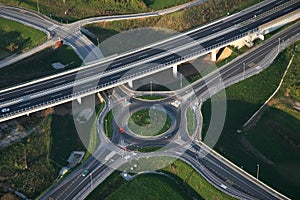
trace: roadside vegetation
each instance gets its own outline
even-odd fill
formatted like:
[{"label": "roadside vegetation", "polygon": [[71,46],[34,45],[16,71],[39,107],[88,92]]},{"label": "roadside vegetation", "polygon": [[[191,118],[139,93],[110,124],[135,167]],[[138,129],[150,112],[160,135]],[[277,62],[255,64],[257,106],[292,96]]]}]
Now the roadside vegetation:
[{"label": "roadside vegetation", "polygon": [[110,110],[106,115],[104,119],[103,125],[103,129],[105,133],[105,134],[111,141],[113,134],[113,122],[114,118],[113,114],[113,110]]},{"label": "roadside vegetation", "polygon": [[157,151],[163,147],[157,146],[149,146],[147,147],[142,147],[138,149],[139,152],[143,152],[144,153]]},{"label": "roadside vegetation", "polygon": [[0,60],[4,59],[5,58],[14,54],[18,54],[26,51],[43,43],[47,38],[46,34],[41,31],[12,20],[7,19],[0,17]]},{"label": "roadside vegetation", "polygon": [[[24,138],[19,142],[0,151],[0,199],[10,198],[14,199],[14,195],[8,192],[8,188],[11,188],[26,195],[28,198],[33,199],[38,196],[53,184],[58,177],[60,169],[68,164],[67,160],[72,151],[86,151],[85,160],[90,156],[82,142],[77,132],[73,118],[70,114],[71,110],[70,104],[65,104],[60,106],[55,107],[55,110],[52,108],[33,114],[28,117],[19,118],[20,126],[26,131],[32,131],[30,135]],[[104,104],[98,104],[96,107],[96,113],[99,113],[103,108]],[[94,126],[89,130],[92,138],[95,134]],[[93,148],[94,144],[89,143]]]},{"label": "roadside vegetation", "polygon": [[19,142],[5,149],[0,151],[0,176],[1,180],[0,187],[0,197],[7,193],[9,188],[11,188],[26,195],[28,198],[32,199],[38,195],[53,183],[58,174],[59,168],[52,164],[48,158],[51,150],[51,129],[52,115],[38,116],[38,114],[34,114],[25,120],[23,125],[31,130],[35,128],[30,135],[26,137]]},{"label": "roadside vegetation", "polygon": [[69,1],[63,0],[59,1],[37,0],[39,1],[33,0],[22,1],[20,0],[0,0],[1,3],[9,5],[25,7],[39,12],[61,22],[67,23],[88,17],[101,16],[115,15],[137,13],[149,12],[175,6],[181,4],[188,2],[193,0],[163,0],[165,1],[157,0],[96,0],[74,1]]},{"label": "roadside vegetation", "polygon": [[160,100],[165,98],[165,96],[155,95],[145,95],[141,96],[137,96],[136,98],[146,100]]},{"label": "roadside vegetation", "polygon": [[168,199],[193,199],[193,197],[197,199],[219,199],[226,200],[233,199],[215,188],[209,183],[191,167],[185,163],[177,159],[175,162],[161,170],[161,172],[166,173],[168,176],[152,174],[147,174],[138,176],[130,182],[125,181],[121,176],[119,171],[114,172],[87,197],[87,200],[130,199],[155,199],[159,200]]},{"label": "roadside vegetation", "polygon": [[[64,45],[57,49],[48,48],[39,52],[38,53],[18,62],[0,69],[0,88],[4,88],[26,82],[43,77],[51,75],[68,70],[81,66],[82,62],[75,52],[68,46]],[[55,69],[50,65],[57,62],[59,62],[66,66],[62,69]]]},{"label": "roadside vegetation", "polygon": [[101,141],[100,140],[97,129],[98,122],[98,118],[102,111],[104,107],[105,103],[103,102],[104,103],[99,103],[95,108],[96,116],[95,120],[92,124],[91,130],[90,131],[90,135],[89,139],[88,146],[86,153],[83,159],[83,162],[86,161],[97,148],[99,145]]},{"label": "roadside vegetation", "polygon": [[[170,128],[172,121],[170,117],[164,112],[156,109],[152,109],[152,111],[148,109],[143,109],[132,114],[129,119],[128,122],[128,128],[133,132],[136,134],[144,136],[152,136],[159,135],[165,132]],[[165,121],[165,123],[161,130],[157,130],[157,128],[156,124],[159,124]],[[150,113],[151,111],[153,115],[152,114],[150,118]]]},{"label": "roadside vegetation", "polygon": [[197,126],[196,121],[197,123],[196,119],[196,116],[193,110],[194,109],[188,108],[186,114],[187,126],[188,134],[191,136],[194,132],[196,128],[196,124]]},{"label": "roadside vegetation", "polygon": [[[280,54],[269,68],[265,70],[261,73],[226,89],[227,97],[227,112],[225,124],[222,134],[214,149],[245,170],[256,176],[257,164],[260,166],[259,179],[266,183],[275,189],[293,199],[299,197],[300,178],[298,171],[300,164],[300,137],[299,133],[300,123],[300,114],[297,108],[299,101],[299,87],[298,89],[300,58],[299,53],[293,51],[298,48],[292,45]],[[237,130],[242,128],[243,124],[248,120],[269,97],[276,89],[293,53],[295,53],[294,61],[279,92],[269,103],[265,111],[258,116],[251,125],[238,134]],[[204,129],[203,133],[205,134],[209,123],[210,113],[210,102],[208,101],[203,104]],[[300,45],[299,41],[296,45]]]},{"label": "roadside vegetation", "polygon": [[[86,28],[95,34],[98,39],[99,37],[99,42],[101,42],[115,34],[125,31],[138,28],[149,27],[164,28],[172,30],[181,32],[189,30],[203,24],[210,22],[219,18],[227,15],[227,13],[231,14],[255,4],[260,2],[263,0],[208,0],[198,5],[184,10],[173,13],[161,16],[141,19],[136,19],[115,21],[98,23],[87,25],[84,27]],[[162,34],[164,33],[166,37],[170,36],[170,31],[159,31],[158,36],[162,36],[159,38],[152,38],[158,40],[163,38]],[[146,42],[155,42],[150,40]],[[168,2],[166,1],[158,1],[161,2]],[[128,44],[124,44],[125,47]],[[145,39],[149,39],[145,37]]]}]

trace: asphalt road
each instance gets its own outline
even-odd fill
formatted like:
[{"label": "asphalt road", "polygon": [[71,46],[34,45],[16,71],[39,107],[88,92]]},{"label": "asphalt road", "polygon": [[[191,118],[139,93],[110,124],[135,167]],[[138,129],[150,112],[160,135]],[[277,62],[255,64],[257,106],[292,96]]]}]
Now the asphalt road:
[{"label": "asphalt road", "polygon": [[[128,76],[148,70],[160,64],[173,61],[177,59],[181,56],[190,54],[202,48],[207,48],[226,40],[232,39],[237,35],[246,33],[250,30],[257,28],[260,25],[279,17],[300,7],[300,3],[299,1],[277,12],[271,14],[266,18],[258,19],[260,13],[263,13],[287,1],[277,1],[280,3],[271,3],[256,9],[253,9],[249,12],[242,12],[239,14],[228,20],[221,21],[205,28],[187,34],[187,36],[181,36],[174,40],[165,42],[156,46],[118,58],[112,62],[105,62],[83,70],[77,73],[73,73],[31,85],[5,92],[0,93],[0,103],[1,107],[9,107],[11,113],[17,111],[31,107],[40,105],[45,102],[61,99],[73,93],[73,83],[77,75],[81,80],[85,79],[86,81],[76,88],[82,91],[86,91],[90,88],[93,88],[98,85],[100,87],[110,82],[115,82],[126,74]],[[221,36],[202,42],[197,42],[206,37],[211,36],[227,28],[231,28],[235,25],[247,21],[248,24],[239,28],[233,30]],[[172,52],[182,46],[187,44],[187,41],[193,42],[194,47],[192,48],[188,47],[171,54],[157,58],[157,56],[167,51],[171,51]],[[151,58],[151,60],[142,65],[132,68],[132,63],[136,63],[141,61],[144,57]],[[55,90],[52,89],[63,85],[67,86],[63,89]],[[5,105],[4,103],[9,101],[14,101],[14,103],[10,105]],[[0,117],[5,118],[5,115],[10,113],[1,113]],[[103,70],[109,75],[102,75]],[[256,19],[254,19],[253,15],[257,15]],[[93,74],[95,80],[92,80]]]}]

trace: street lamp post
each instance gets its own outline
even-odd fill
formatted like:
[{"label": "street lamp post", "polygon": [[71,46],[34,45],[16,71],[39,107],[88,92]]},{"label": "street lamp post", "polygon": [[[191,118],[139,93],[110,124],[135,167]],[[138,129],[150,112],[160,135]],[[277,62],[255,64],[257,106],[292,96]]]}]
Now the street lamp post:
[{"label": "street lamp post", "polygon": [[278,44],[279,42],[278,47],[278,54],[280,51],[280,36],[278,39]]},{"label": "street lamp post", "polygon": [[107,136],[108,133],[107,128],[107,119],[105,119],[105,135]]},{"label": "street lamp post", "polygon": [[150,81],[150,93],[152,97],[152,81]]},{"label": "street lamp post", "polygon": [[183,82],[182,77],[183,79],[181,72],[180,74],[180,89],[182,89],[182,80]]},{"label": "street lamp post", "polygon": [[40,12],[39,8],[39,4],[38,0],[37,1],[37,8],[39,14]]},{"label": "street lamp post", "polygon": [[92,189],[93,184],[92,177],[92,173],[90,173],[90,175],[91,187]]},{"label": "street lamp post", "polygon": [[258,181],[259,173],[259,164],[257,164],[257,171],[256,178]]}]

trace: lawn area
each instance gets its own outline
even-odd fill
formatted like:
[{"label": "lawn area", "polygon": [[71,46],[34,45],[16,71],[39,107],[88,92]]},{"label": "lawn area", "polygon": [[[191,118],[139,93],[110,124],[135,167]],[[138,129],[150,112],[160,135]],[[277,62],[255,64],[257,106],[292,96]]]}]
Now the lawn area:
[{"label": "lawn area", "polygon": [[142,147],[138,149],[139,152],[143,152],[144,153],[157,151],[163,147],[155,146],[150,146],[148,147]]},{"label": "lawn area", "polygon": [[[278,56],[271,66],[261,73],[226,89],[227,97],[227,112],[225,124],[222,134],[214,149],[236,164],[252,174],[256,177],[256,167],[258,163],[260,166],[259,178],[266,183],[275,189],[293,199],[297,199],[300,195],[300,174],[297,170],[300,165],[300,137],[299,133],[300,123],[300,113],[291,106],[285,106],[286,102],[296,101],[298,94],[297,83],[299,80],[299,64],[300,59],[299,54],[297,54],[283,85],[280,91],[270,103],[269,106],[255,126],[238,134],[237,131],[252,115],[275,90],[291,57],[293,46],[287,49]],[[210,101],[204,103],[202,111],[204,119],[204,134],[207,130],[210,116]],[[286,98],[288,95],[291,99]]]},{"label": "lawn area", "polygon": [[169,172],[180,179],[183,183],[180,185],[187,185],[192,189],[185,192],[192,195],[194,195],[193,190],[197,193],[204,199],[228,200],[235,199],[225,194],[217,189],[209,183],[198,173],[190,166],[180,160],[176,160],[175,162],[168,166],[163,169],[163,171]]},{"label": "lawn area", "polygon": [[24,52],[43,43],[47,38],[46,34],[41,31],[25,25],[18,22],[0,17],[0,60],[1,60],[13,54],[20,53]]},{"label": "lawn area", "polygon": [[113,122],[114,118],[113,114],[113,110],[110,110],[106,115],[104,119],[103,125],[103,129],[106,135],[109,139],[112,139],[113,133]]},{"label": "lawn area", "polygon": [[193,110],[194,109],[188,108],[186,114],[187,126],[188,134],[191,135],[192,135],[195,130],[196,126],[196,116]]},{"label": "lawn area", "polygon": [[[48,48],[40,52],[23,60],[11,65],[0,69],[0,88],[4,88],[6,87],[15,85],[26,82],[43,77],[61,72],[75,68],[81,66],[82,62],[81,60],[69,46],[64,45],[57,49]],[[68,66],[62,69],[55,69],[50,65],[55,62],[59,62],[63,64]]]},{"label": "lawn area", "polygon": [[151,174],[145,174],[139,176],[131,181],[121,186],[115,191],[106,198],[107,200],[122,199],[140,200],[141,199],[155,199],[159,200],[168,199],[174,199],[178,200],[191,199],[186,197],[181,188],[181,187],[169,178],[161,175]]},{"label": "lawn area", "polygon": [[[172,121],[170,117],[164,112],[156,109],[143,109],[132,114],[128,121],[128,128],[135,133],[139,135],[146,136],[152,136],[159,135],[165,132],[170,128]],[[162,122],[166,122],[163,125]]]},{"label": "lawn area", "polygon": [[[221,17],[227,15],[227,13],[233,13],[262,1],[262,0],[208,0],[198,5],[184,10],[173,13],[161,16],[141,19],[137,19],[116,21],[97,23],[84,26],[98,37],[100,42],[120,32],[121,32],[138,28],[149,27],[164,28],[172,30],[181,32],[189,30],[200,25],[208,23]],[[156,41],[163,39],[162,38],[170,36],[171,33],[168,31],[161,31],[155,30],[159,33],[151,33],[156,35],[160,38],[151,38]],[[153,6],[159,3],[176,2],[169,0],[165,1],[153,0],[154,1],[148,0],[153,2]],[[142,39],[150,41],[144,41],[144,45],[149,42],[151,42],[148,37],[143,36]],[[122,44],[126,46],[128,45],[126,42]]]},{"label": "lawn area", "polygon": [[221,200],[233,199],[215,188],[211,185],[191,167],[185,163],[177,159],[175,162],[161,170],[163,172],[171,177],[167,177],[162,175],[148,174],[141,175],[129,182],[126,182],[120,175],[119,171],[114,172],[87,197],[87,200],[130,199],[145,199],[149,200],[156,199],[160,200],[163,199],[193,199],[193,197],[196,199],[223,199]]},{"label": "lawn area", "polygon": [[188,2],[193,0],[163,0],[165,1],[157,0],[124,0],[120,1],[114,0],[102,0],[70,1],[58,1],[38,0],[40,1],[32,0],[23,1],[17,0],[0,0],[0,3],[16,6],[20,6],[32,9],[33,10],[38,11],[38,6],[41,13],[50,17],[58,21],[66,23],[89,17],[99,16],[103,16],[125,14],[138,13],[149,12],[166,8],[170,7]]},{"label": "lawn area", "polygon": [[166,98],[165,96],[153,95],[145,95],[141,96],[137,96],[138,99],[149,100],[160,100]]},{"label": "lawn area", "polygon": [[24,120],[23,125],[25,127],[36,128],[30,135],[26,137],[19,142],[5,149],[0,151],[0,176],[1,180],[0,185],[0,199],[3,194],[7,192],[7,187],[11,187],[16,190],[25,194],[28,198],[32,199],[37,196],[51,185],[57,176],[58,174],[59,168],[52,164],[48,158],[50,153],[51,139],[51,130],[52,116],[50,115],[43,117],[33,114],[28,119]]},{"label": "lawn area", "polygon": [[158,10],[166,8],[171,7],[182,4],[192,1],[194,0],[163,0],[165,1],[157,0],[143,0],[146,5],[153,10]]}]

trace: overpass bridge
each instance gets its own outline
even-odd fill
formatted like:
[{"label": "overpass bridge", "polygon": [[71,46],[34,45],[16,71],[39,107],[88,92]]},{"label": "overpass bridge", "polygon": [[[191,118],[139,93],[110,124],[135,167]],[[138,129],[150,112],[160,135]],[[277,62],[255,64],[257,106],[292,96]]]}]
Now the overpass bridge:
[{"label": "overpass bridge", "polygon": [[87,96],[125,83],[132,84],[132,81],[167,69],[172,68],[175,77],[178,65],[196,58],[211,52],[213,60],[217,50],[228,45],[235,45],[237,41],[241,41],[251,45],[251,41],[257,37],[262,38],[263,35],[285,24],[298,18],[300,14],[299,10],[300,4],[300,0],[280,0],[278,1],[272,1],[253,7],[212,23],[168,39],[158,43],[120,55],[110,57],[77,69],[37,80],[0,91],[0,122],[14,118],[77,99],[79,102],[81,97]]}]

